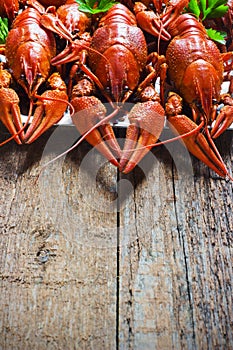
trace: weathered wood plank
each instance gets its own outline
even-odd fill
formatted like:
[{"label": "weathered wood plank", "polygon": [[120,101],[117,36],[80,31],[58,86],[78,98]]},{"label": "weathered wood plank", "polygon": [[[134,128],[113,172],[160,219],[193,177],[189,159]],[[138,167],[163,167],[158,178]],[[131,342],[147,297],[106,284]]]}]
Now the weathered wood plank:
[{"label": "weathered wood plank", "polygon": [[[102,168],[102,178],[107,179],[104,183],[97,179],[98,192],[90,193],[94,189],[85,188],[84,181],[79,181],[81,170],[85,176],[91,177],[84,165],[81,168],[81,160],[92,149],[85,144],[75,152],[67,156],[65,161],[56,162],[46,168],[39,178],[39,163],[46,162],[55,155],[55,151],[64,147],[61,141],[65,136],[64,132],[53,138],[42,138],[33,145],[20,147],[12,143],[2,148],[0,171],[1,175],[1,227],[0,264],[1,268],[0,321],[0,349],[111,349],[115,348],[116,338],[116,245],[111,242],[117,231],[116,215],[114,210],[108,212],[90,201],[90,195],[99,193],[99,204],[114,201],[114,188],[116,181],[116,170],[109,165]],[[91,153],[93,163],[103,160],[97,153]],[[71,142],[73,136],[68,132]]]},{"label": "weathered wood plank", "polygon": [[[163,150],[162,155],[154,166],[148,167],[150,160],[145,161],[142,167],[146,172],[142,182],[137,171],[129,177],[133,184],[132,195],[128,196],[121,210],[121,221],[122,227],[120,232],[122,244],[120,244],[120,272],[119,349],[233,349],[232,324],[232,262],[233,204],[232,183],[221,179],[210,171],[203,165],[184,154],[178,144],[168,146],[171,157]],[[225,150],[224,158],[229,169],[233,168],[230,153],[232,149],[232,137],[229,133],[223,136],[221,151]],[[190,161],[194,162],[193,170]]]},{"label": "weathered wood plank", "polygon": [[[143,171],[137,169],[130,175],[117,177],[116,169],[103,163],[103,158],[85,144],[67,156],[46,167],[38,179],[39,167],[72,144],[75,137],[70,129],[58,128],[57,132],[43,137],[32,145],[20,147],[12,143],[3,147],[0,167],[1,177],[0,221],[1,241],[0,270],[1,274],[0,319],[1,330],[0,349],[62,349],[66,348],[77,349],[231,349],[233,345],[231,329],[232,315],[232,183],[221,179],[185,153],[178,144],[171,144],[166,148],[158,148],[140,164]],[[218,143],[230,170],[232,166],[232,133],[226,133]]]}]

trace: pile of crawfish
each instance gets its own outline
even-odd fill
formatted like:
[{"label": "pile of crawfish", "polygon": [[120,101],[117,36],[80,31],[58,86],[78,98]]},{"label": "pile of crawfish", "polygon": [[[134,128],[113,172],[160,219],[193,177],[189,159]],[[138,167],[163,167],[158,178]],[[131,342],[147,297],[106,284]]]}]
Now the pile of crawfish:
[{"label": "pile of crawfish", "polygon": [[[124,173],[130,172],[151,148],[161,143],[157,142],[166,122],[176,135],[172,140],[181,139],[189,151],[220,176],[232,179],[213,141],[233,123],[233,84],[231,76],[233,57],[233,40],[232,25],[233,5],[229,2],[228,10],[224,16],[215,20],[206,21],[205,26],[210,25],[219,31],[223,30],[227,33],[226,44],[217,44],[208,38],[203,23],[194,16],[184,11],[188,4],[188,0],[174,0],[168,1],[156,0],[139,2],[124,0],[112,6],[107,12],[91,15],[82,11],[79,4],[74,0],[3,0],[0,5],[0,16],[8,18],[10,28],[5,45],[1,45],[1,53],[6,57],[0,64],[0,120],[13,136],[4,142],[14,139],[18,144],[30,144],[49,128],[60,121],[68,108],[73,122],[82,135],[78,143],[85,139]],[[123,149],[119,146],[111,124],[126,115],[129,121]],[[229,92],[222,94],[221,88],[224,81],[229,81]],[[27,120],[22,123],[22,114],[26,114]],[[134,103],[130,111],[126,108]],[[159,84],[159,89],[155,89],[156,83]]]}]

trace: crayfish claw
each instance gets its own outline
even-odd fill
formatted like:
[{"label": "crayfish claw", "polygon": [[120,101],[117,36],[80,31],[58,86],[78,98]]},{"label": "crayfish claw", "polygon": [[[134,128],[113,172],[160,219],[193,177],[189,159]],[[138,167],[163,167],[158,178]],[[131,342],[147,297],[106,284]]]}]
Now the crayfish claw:
[{"label": "crayfish claw", "polygon": [[99,125],[99,129],[103,139],[108,145],[112,151],[118,159],[121,158],[122,151],[121,150],[115,137],[115,135],[112,126],[109,124],[104,124],[100,126]]},{"label": "crayfish claw", "polygon": [[136,2],[134,8],[134,10],[138,25],[140,26],[140,28],[144,30],[150,34],[155,36],[156,37],[160,36],[161,39],[167,41],[171,39],[170,35],[164,27],[162,22],[158,15],[156,15],[154,11],[148,10],[147,9],[147,8],[144,4],[140,2]]},{"label": "crayfish claw", "polygon": [[163,108],[159,102],[155,101],[148,101],[141,103],[137,103],[131,110],[128,116],[131,124],[129,126],[127,130],[125,143],[122,155],[120,162],[120,171],[126,174],[133,170],[134,168],[140,161],[150,150],[154,145],[158,139],[163,129],[165,120],[165,112]]},{"label": "crayfish claw", "polygon": [[40,21],[41,25],[45,28],[57,34],[61,37],[65,39],[70,42],[72,41],[72,36],[68,29],[66,27],[58,17],[52,13],[47,12],[43,14],[42,15]]},{"label": "crayfish claw", "polygon": [[94,147],[101,153],[114,165],[118,167],[119,163],[117,159],[121,157],[121,150],[115,137],[115,135],[111,126],[108,122],[111,118],[117,111],[106,117],[106,109],[99,99],[93,96],[84,96],[78,97],[72,96],[71,103],[75,112],[72,118],[74,124],[81,134],[85,136],[86,141]]},{"label": "crayfish claw", "polygon": [[204,127],[204,123],[198,125],[186,116],[184,115],[174,115],[172,116],[168,116],[169,127],[171,128],[174,133],[181,136],[180,140],[181,139],[187,148],[189,152],[204,163],[211,169],[217,173],[220,176],[225,178],[228,174],[226,167],[221,158],[214,143],[210,141],[210,136],[204,134],[209,132],[206,127],[205,132],[200,132],[201,127]]},{"label": "crayfish claw", "polygon": [[211,135],[214,139],[220,136],[233,122],[233,101],[232,97],[228,94],[224,94],[222,98],[224,105],[221,109],[216,119],[213,127],[211,131]]},{"label": "crayfish claw", "polygon": [[200,124],[198,125],[193,121],[185,115],[180,114],[182,111],[182,98],[177,94],[173,92],[170,92],[165,107],[165,109],[169,127],[178,137],[177,137],[187,148],[189,152],[204,163],[211,169],[216,172],[219,176],[224,177],[229,176],[229,173],[212,139],[212,137],[209,131],[204,118],[201,118]]},{"label": "crayfish claw", "polygon": [[55,124],[57,124],[63,116],[67,108],[68,102],[68,98],[66,90],[66,86],[58,73],[53,73],[48,80],[49,83],[52,90],[48,90],[44,92],[41,96],[37,95],[36,96],[38,99],[38,106],[36,107],[32,121],[25,134],[24,139],[25,143],[29,144],[33,142],[41,135],[51,127]]},{"label": "crayfish claw", "polygon": [[24,137],[23,127],[21,119],[21,115],[19,105],[19,98],[17,94],[14,90],[10,88],[11,76],[7,70],[3,69],[3,65],[0,65],[0,119],[5,126],[14,137],[14,139],[18,144],[22,144]]}]

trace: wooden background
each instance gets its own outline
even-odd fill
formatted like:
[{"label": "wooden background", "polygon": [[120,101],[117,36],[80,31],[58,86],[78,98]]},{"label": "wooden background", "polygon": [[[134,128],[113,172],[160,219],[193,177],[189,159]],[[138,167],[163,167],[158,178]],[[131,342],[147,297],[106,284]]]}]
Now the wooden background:
[{"label": "wooden background", "polygon": [[[1,148],[0,177],[1,198],[0,223],[1,228],[0,263],[0,349],[14,350],[75,349],[160,349],[233,349],[232,320],[232,262],[233,204],[232,182],[221,179],[200,162],[189,156],[179,143],[172,144],[154,149],[135,171],[126,176],[119,175],[114,167],[106,163],[101,156],[85,143],[64,157],[41,170],[41,166],[72,144],[77,135],[73,128],[60,127],[52,130],[30,146],[19,146],[12,142]],[[218,140],[217,144],[229,169],[232,169],[232,132],[228,131]],[[1,139],[8,137],[2,127]]]}]

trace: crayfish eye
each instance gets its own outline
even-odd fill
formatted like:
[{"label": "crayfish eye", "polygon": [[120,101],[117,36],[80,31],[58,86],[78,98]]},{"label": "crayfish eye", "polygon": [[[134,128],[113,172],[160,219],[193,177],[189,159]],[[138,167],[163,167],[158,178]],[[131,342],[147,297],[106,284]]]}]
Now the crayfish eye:
[{"label": "crayfish eye", "polygon": [[204,113],[204,111],[201,103],[199,101],[195,103],[196,107],[200,113]]},{"label": "crayfish eye", "polygon": [[166,8],[167,7],[165,3],[162,3],[161,7],[161,11],[164,11]]},{"label": "crayfish eye", "polygon": [[20,80],[26,81],[26,78],[24,74],[22,74],[24,73],[20,74]]},{"label": "crayfish eye", "polygon": [[155,11],[155,7],[153,3],[150,3],[148,6],[149,9]]},{"label": "crayfish eye", "polygon": [[78,29],[76,29],[72,31],[72,35],[73,35],[75,36],[79,34],[80,30]]}]

